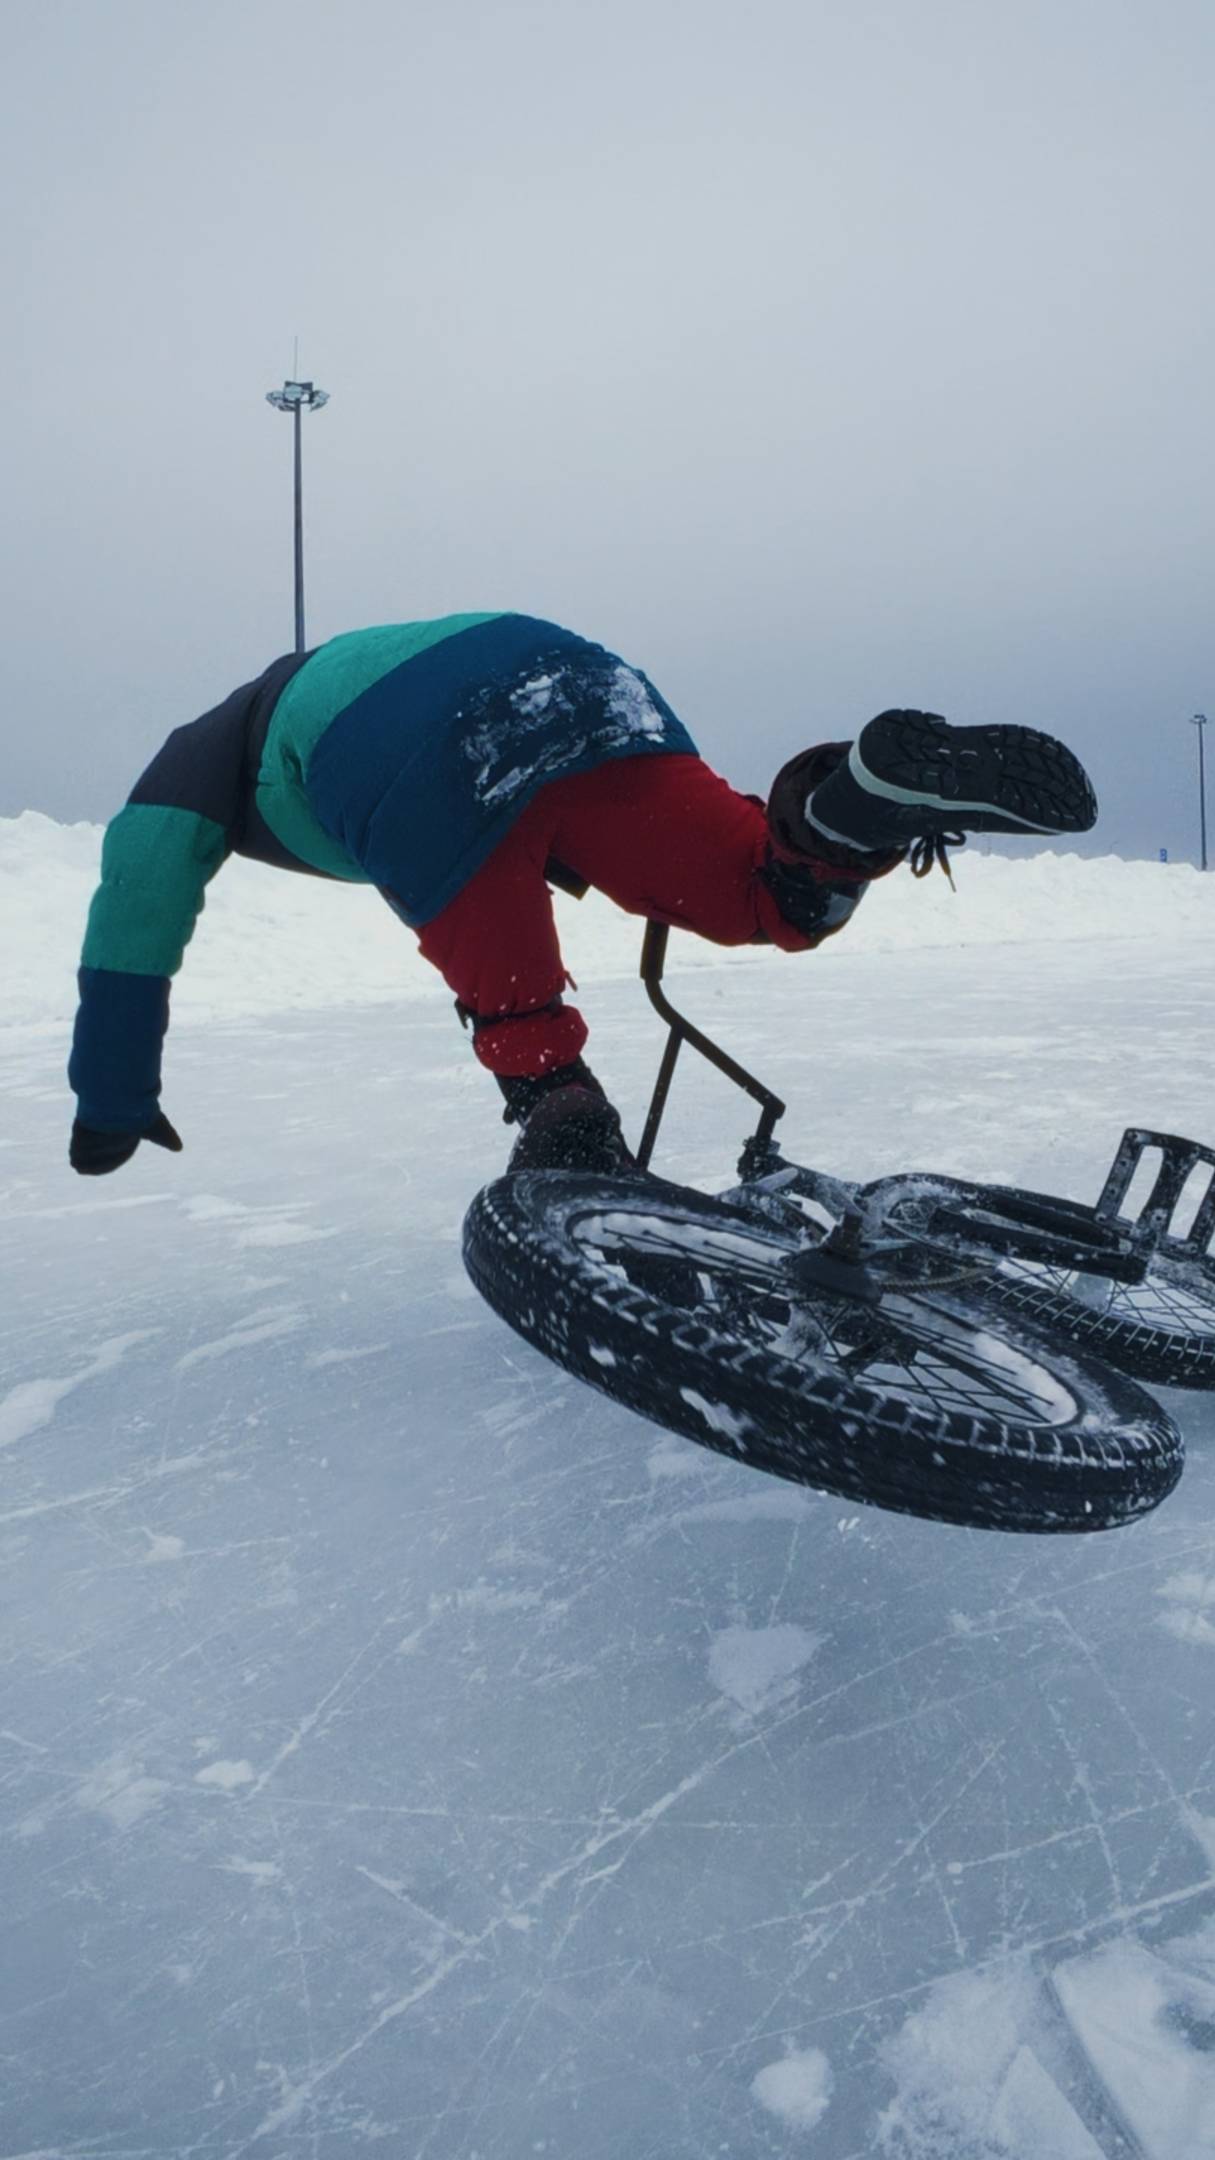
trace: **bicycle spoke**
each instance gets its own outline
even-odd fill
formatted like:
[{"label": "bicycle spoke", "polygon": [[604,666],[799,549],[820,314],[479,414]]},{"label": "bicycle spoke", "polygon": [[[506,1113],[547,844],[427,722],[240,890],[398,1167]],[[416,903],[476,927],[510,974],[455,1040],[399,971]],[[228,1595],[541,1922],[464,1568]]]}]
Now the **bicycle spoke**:
[{"label": "bicycle spoke", "polygon": [[626,1209],[586,1215],[575,1228],[579,1243],[629,1280],[631,1264],[639,1287],[654,1287],[656,1267],[678,1263],[679,1276],[671,1275],[671,1302],[714,1322],[726,1332],[792,1361],[829,1364],[848,1377],[924,1405],[1038,1424],[1059,1422],[1075,1413],[1071,1398],[1031,1355],[920,1298],[894,1291],[877,1303],[790,1286],[785,1267],[799,1240],[740,1221],[737,1228],[712,1226],[690,1215],[685,1221]]}]

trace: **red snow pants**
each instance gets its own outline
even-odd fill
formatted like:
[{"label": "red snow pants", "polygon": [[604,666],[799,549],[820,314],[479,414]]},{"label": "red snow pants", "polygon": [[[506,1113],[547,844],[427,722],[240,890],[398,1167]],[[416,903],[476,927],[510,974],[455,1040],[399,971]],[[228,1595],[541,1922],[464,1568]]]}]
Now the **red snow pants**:
[{"label": "red snow pants", "polygon": [[567,982],[544,868],[552,857],[631,913],[685,928],[724,946],[764,939],[792,951],[816,944],[787,925],[758,874],[765,861],[770,836],[762,806],[732,788],[698,757],[673,752],[613,761],[547,785],[535,796],[484,865],[419,935],[420,948],[476,1020],[474,1047],[479,1061],[503,1076],[537,1075],[575,1060],[587,1039],[587,1028],[577,1009],[560,1002]]}]

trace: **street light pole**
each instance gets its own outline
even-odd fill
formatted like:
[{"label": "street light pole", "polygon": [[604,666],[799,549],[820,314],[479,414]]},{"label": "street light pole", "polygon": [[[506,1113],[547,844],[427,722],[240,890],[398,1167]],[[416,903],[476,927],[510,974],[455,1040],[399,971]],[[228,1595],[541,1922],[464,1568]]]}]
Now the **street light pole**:
[{"label": "street light pole", "polygon": [[1207,715],[1199,713],[1192,716],[1192,722],[1198,730],[1198,744],[1201,856],[1201,870],[1206,871],[1208,867],[1205,789],[1204,731],[1207,723]]},{"label": "street light pole", "polygon": [[287,380],[281,390],[266,393],[267,401],[278,409],[292,414],[294,430],[294,574],[295,652],[305,650],[304,625],[303,566],[301,413],[303,409],[318,410],[327,403],[329,394],[312,383]]}]

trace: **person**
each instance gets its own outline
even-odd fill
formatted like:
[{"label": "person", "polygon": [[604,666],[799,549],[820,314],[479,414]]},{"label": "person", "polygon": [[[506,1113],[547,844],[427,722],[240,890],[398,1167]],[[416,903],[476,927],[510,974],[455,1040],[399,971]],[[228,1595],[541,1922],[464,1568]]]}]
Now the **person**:
[{"label": "person", "polygon": [[170,989],[214,874],[232,852],[305,873],[375,884],[452,990],[475,1053],[505,1097],[504,1119],[520,1126],[510,1167],[617,1167],[630,1160],[616,1111],[582,1054],[588,1036],[561,959],[550,888],[600,889],[623,909],[728,946],[753,942],[804,953],[845,928],[869,885],[907,860],[921,875],[974,830],[1054,835],[1088,830],[1097,815],[1094,794],[1079,761],[1054,738],[1021,726],[951,727],[938,715],[895,709],[876,716],[853,741],[819,744],[784,764],[766,801],[737,791],[703,761],[685,727],[648,678],[605,648],[546,621],[515,613],[476,613],[354,631],[277,661],[204,716],[172,731],[107,829],[85,936],[69,1077],[78,1104],[68,1155],[81,1175],[112,1173],[145,1141],[176,1152],[183,1144],[159,1102]]}]

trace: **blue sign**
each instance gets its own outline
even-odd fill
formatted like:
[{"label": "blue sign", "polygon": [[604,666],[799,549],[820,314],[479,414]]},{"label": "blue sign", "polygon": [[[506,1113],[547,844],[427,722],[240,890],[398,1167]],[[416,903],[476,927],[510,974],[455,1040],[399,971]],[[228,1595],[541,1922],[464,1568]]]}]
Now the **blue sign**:
[{"label": "blue sign", "polygon": [[1159,860],[1163,863],[1167,863],[1168,859],[1168,850],[1166,846],[1159,849]]}]

